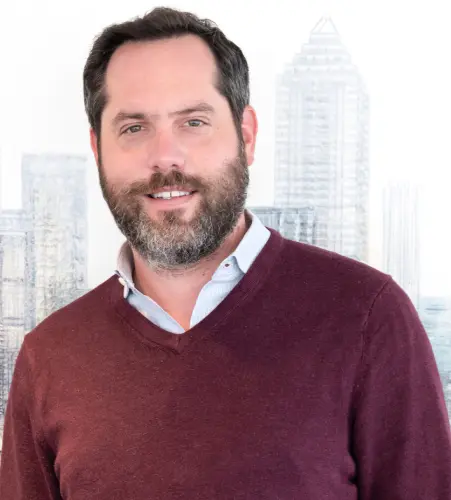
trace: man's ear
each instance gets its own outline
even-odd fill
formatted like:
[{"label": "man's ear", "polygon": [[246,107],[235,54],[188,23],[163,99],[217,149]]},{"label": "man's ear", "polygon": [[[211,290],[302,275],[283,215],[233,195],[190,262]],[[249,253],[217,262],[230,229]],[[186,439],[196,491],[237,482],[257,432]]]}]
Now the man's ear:
[{"label": "man's ear", "polygon": [[90,142],[91,148],[93,152],[97,166],[99,166],[99,158],[98,143],[97,136],[92,128],[90,130]]},{"label": "man's ear", "polygon": [[244,110],[241,128],[244,142],[246,155],[249,167],[254,161],[255,153],[256,140],[258,129],[258,123],[256,115],[254,108],[248,105]]}]

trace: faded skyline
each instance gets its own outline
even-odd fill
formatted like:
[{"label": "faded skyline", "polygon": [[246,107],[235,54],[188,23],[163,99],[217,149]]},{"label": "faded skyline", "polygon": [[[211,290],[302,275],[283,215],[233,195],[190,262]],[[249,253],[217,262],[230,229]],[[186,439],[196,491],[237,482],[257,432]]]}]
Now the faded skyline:
[{"label": "faded skyline", "polygon": [[[451,249],[451,236],[439,222],[451,209],[451,199],[447,194],[451,179],[451,154],[447,147],[450,131],[446,121],[451,109],[451,77],[447,65],[447,50],[451,43],[451,34],[447,29],[443,2],[433,1],[414,6],[383,1],[375,5],[367,1],[320,2],[278,1],[273,9],[263,10],[257,1],[215,3],[204,1],[187,0],[167,4],[213,19],[244,51],[251,69],[251,102],[257,110],[260,126],[255,164],[251,168],[250,205],[272,204],[273,198],[275,77],[308,40],[309,33],[323,14],[330,14],[367,86],[371,101],[370,150],[372,213],[370,230],[371,264],[380,265],[382,244],[382,186],[392,179],[408,179],[420,184],[421,291],[423,295],[451,295],[451,266],[447,256]],[[14,208],[20,205],[20,154],[52,152],[86,155],[89,159],[89,282],[92,287],[110,275],[114,269],[116,253],[123,238],[115,228],[98,188],[97,173],[89,148],[88,125],[84,114],[81,90],[82,68],[94,36],[107,24],[139,15],[162,3],[158,2],[130,1],[125,5],[95,4],[83,0],[76,4],[47,0],[0,6],[0,55],[7,78],[0,80],[0,103],[2,110],[0,145],[2,165],[2,203],[5,208]]]}]

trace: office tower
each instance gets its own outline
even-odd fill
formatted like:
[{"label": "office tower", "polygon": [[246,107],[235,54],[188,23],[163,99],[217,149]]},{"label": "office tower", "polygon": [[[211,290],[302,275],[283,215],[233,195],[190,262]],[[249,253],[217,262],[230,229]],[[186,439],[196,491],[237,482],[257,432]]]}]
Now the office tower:
[{"label": "office tower", "polygon": [[291,208],[265,207],[251,207],[248,209],[257,216],[265,226],[275,229],[285,237],[292,240],[307,243],[314,245],[318,244],[316,236],[316,216],[315,211],[311,208]]},{"label": "office tower", "polygon": [[391,275],[395,280],[407,293],[416,307],[419,307],[419,284],[420,266],[419,245],[418,188],[408,183],[392,183],[385,188],[383,206],[383,271]]},{"label": "office tower", "polygon": [[11,357],[19,348],[27,331],[32,326],[27,311],[34,295],[30,283],[26,281],[27,237],[31,231],[31,220],[27,218],[23,210],[2,210],[0,214],[0,416],[4,414],[11,376]]},{"label": "office tower", "polygon": [[32,229],[27,242],[29,260],[27,270],[27,277],[34,288],[35,296],[30,313],[35,323],[39,323],[52,312],[70,302],[87,290],[87,209],[86,162],[84,157],[47,154],[43,155],[25,155],[22,164],[22,190],[23,208],[32,221]]},{"label": "office tower", "polygon": [[276,88],[275,171],[275,207],[312,207],[317,215],[317,239],[320,246],[363,261],[368,261],[368,220],[369,176],[368,143],[369,109],[368,96],[363,82],[331,19],[323,17],[313,29],[307,42],[278,78]]},{"label": "office tower", "polygon": [[430,340],[432,345],[442,381],[444,384],[451,376],[451,300],[441,297],[422,297],[419,306],[419,315]]}]

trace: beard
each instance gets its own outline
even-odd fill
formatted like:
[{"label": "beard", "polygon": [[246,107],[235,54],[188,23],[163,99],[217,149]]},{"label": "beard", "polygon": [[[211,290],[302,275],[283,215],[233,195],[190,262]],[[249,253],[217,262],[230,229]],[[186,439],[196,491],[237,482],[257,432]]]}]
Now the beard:
[{"label": "beard", "polygon": [[[216,178],[206,179],[195,176],[189,176],[177,169],[173,169],[166,175],[160,172],[154,173],[148,181],[137,181],[126,186],[118,186],[111,183],[107,179],[101,157],[101,151],[99,146],[99,175],[102,192],[118,227],[129,243],[152,268],[163,271],[185,269],[190,267],[214,253],[234,230],[245,207],[249,182],[249,171],[243,142],[241,140],[237,156],[232,160],[226,160]],[[145,195],[157,189],[177,185],[181,191],[198,191],[195,195],[200,197],[196,211],[189,220],[184,220],[184,209],[163,210],[157,220],[150,217],[145,208]]]}]

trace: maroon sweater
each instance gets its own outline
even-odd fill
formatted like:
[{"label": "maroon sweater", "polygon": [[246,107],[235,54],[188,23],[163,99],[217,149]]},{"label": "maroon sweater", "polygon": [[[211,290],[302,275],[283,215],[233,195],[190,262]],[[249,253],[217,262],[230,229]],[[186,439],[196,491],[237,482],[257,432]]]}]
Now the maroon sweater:
[{"label": "maroon sweater", "polygon": [[115,276],[79,300],[52,315],[27,335],[17,361],[6,416],[0,483],[0,500],[263,500],[451,500],[451,436],[441,385],[429,342],[411,302],[393,281],[370,267],[314,247],[292,242],[273,232],[271,238],[239,285],[208,317],[183,335],[171,334],[151,324],[124,300],[122,288]]}]

